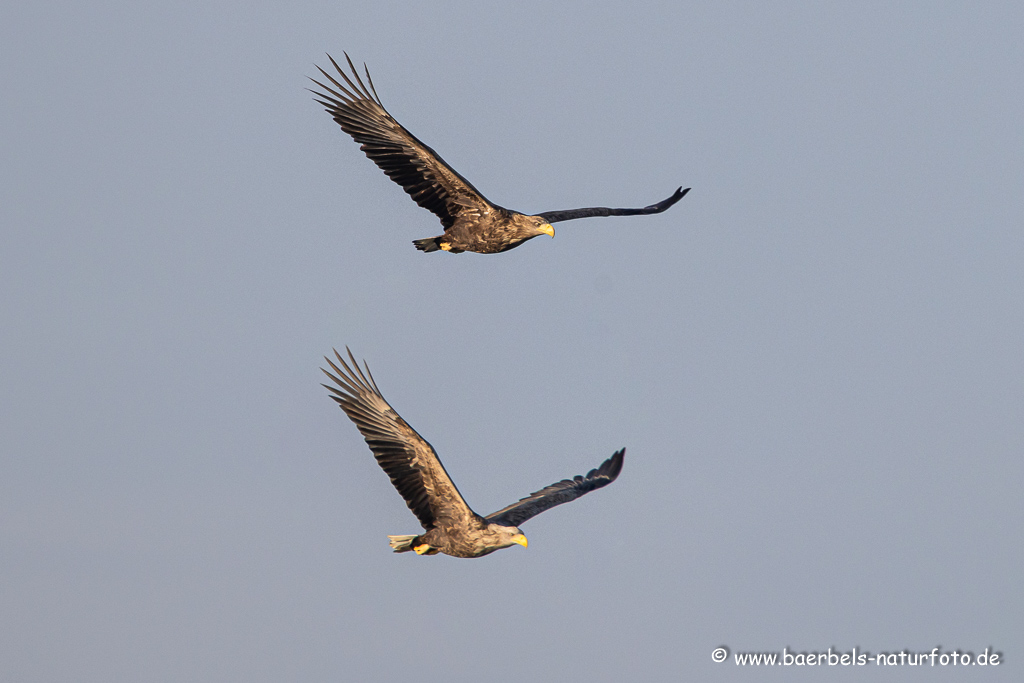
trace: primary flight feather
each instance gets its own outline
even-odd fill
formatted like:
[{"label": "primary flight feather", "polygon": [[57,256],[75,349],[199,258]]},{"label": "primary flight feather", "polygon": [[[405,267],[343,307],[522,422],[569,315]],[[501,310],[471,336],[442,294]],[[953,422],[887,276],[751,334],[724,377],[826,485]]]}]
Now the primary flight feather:
[{"label": "primary flight feather", "polygon": [[417,204],[438,216],[444,228],[444,234],[435,237],[413,240],[416,248],[426,252],[435,251],[497,253],[513,248],[534,237],[544,234],[555,236],[552,223],[588,217],[653,214],[663,212],[681,199],[691,188],[678,188],[669,198],[637,210],[599,207],[552,211],[528,215],[504,208],[489,201],[467,180],[445,162],[435,151],[415,137],[388,113],[381,102],[364,64],[365,84],[346,52],[351,76],[328,54],[330,61],[341,80],[322,68],[316,67],[331,86],[310,78],[323,92],[313,91],[317,102],[323,105],[344,131],[354,138],[361,148],[392,180],[401,185]]}]

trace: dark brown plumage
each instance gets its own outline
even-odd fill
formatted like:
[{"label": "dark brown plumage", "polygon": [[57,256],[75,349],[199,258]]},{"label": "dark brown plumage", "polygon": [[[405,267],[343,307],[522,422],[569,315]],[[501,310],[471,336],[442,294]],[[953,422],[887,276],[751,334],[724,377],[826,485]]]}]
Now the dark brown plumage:
[{"label": "dark brown plumage", "polygon": [[388,536],[395,553],[413,550],[418,554],[435,554],[439,552],[457,557],[479,557],[517,543],[527,546],[526,538],[517,527],[525,521],[550,508],[573,500],[615,480],[621,471],[624,459],[624,448],[586,475],[556,482],[486,517],[479,516],[467,505],[432,447],[395,412],[382,396],[365,362],[362,370],[349,350],[351,367],[335,350],[337,364],[329,358],[324,358],[335,373],[322,370],[337,386],[323,385],[360,431],[380,465],[426,531],[418,535]]},{"label": "dark brown plumage", "polygon": [[532,216],[506,209],[490,202],[468,181],[452,168],[435,152],[398,123],[383,107],[364,64],[365,85],[346,52],[351,77],[328,55],[331,62],[344,84],[322,68],[317,67],[333,87],[311,78],[324,92],[312,91],[344,131],[353,137],[363,151],[393,180],[404,188],[417,204],[437,215],[444,227],[444,234],[436,237],[414,240],[415,247],[426,252],[438,251],[492,253],[503,252],[541,234],[555,235],[551,223],[588,217],[653,214],[665,211],[685,195],[691,188],[680,188],[667,199],[641,209],[618,209],[599,207],[543,212]]}]

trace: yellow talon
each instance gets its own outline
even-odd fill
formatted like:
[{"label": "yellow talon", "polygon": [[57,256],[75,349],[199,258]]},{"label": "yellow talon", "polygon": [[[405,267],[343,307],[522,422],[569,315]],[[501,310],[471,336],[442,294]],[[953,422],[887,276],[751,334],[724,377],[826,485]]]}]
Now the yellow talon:
[{"label": "yellow talon", "polygon": [[445,251],[450,251],[451,249],[451,244],[448,242],[441,242],[440,244],[440,248]]}]

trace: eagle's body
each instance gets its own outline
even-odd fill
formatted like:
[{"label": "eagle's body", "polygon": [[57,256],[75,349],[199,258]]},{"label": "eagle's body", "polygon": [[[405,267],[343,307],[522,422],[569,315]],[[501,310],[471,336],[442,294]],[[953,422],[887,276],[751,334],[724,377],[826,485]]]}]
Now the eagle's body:
[{"label": "eagle's body", "polygon": [[365,363],[362,370],[350,352],[351,367],[335,352],[338,364],[327,357],[327,362],[336,374],[324,371],[336,386],[323,385],[331,392],[331,396],[356,425],[376,458],[425,530],[419,535],[389,536],[390,544],[395,552],[415,551],[419,555],[441,553],[462,558],[480,557],[517,543],[526,546],[528,542],[517,526],[549,508],[572,500],[614,481],[621,470],[624,458],[624,448],[586,475],[559,481],[485,517],[480,516],[468,506],[444,468],[434,449],[393,410],[380,393]]},{"label": "eagle's body", "polygon": [[499,253],[515,247],[525,241],[542,234],[553,234],[553,228],[540,216],[529,216],[493,205],[487,210],[476,213],[460,215],[443,235],[413,241],[417,248],[428,253],[439,249],[456,253],[467,251],[482,253]]},{"label": "eagle's body", "polygon": [[444,234],[431,238],[414,240],[415,247],[426,252],[435,251],[497,253],[513,248],[534,237],[544,234],[554,236],[553,222],[596,216],[653,214],[667,210],[689,191],[680,187],[672,196],[658,203],[639,209],[616,209],[600,207],[545,212],[529,215],[506,209],[489,201],[434,151],[397,122],[384,108],[366,69],[366,86],[346,53],[351,77],[329,56],[344,85],[325,70],[317,68],[334,87],[312,80],[326,92],[314,92],[341,128],[360,144],[361,148],[392,180],[401,185],[417,204],[438,216],[444,228]]},{"label": "eagle's body", "polygon": [[421,554],[432,554],[441,553],[460,558],[473,558],[480,557],[519,542],[515,537],[523,535],[515,528],[490,525],[485,518],[475,515],[463,525],[455,524],[435,527],[418,536],[390,536],[390,542],[396,552],[404,552],[412,549]]}]

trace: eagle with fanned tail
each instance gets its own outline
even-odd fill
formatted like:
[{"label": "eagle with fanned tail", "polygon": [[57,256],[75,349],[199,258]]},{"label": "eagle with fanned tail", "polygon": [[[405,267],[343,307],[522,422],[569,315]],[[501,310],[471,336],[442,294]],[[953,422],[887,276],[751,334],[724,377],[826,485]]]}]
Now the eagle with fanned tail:
[{"label": "eagle with fanned tail", "polygon": [[561,480],[485,517],[474,512],[464,500],[432,447],[394,411],[381,394],[365,362],[361,368],[349,350],[350,365],[335,351],[337,364],[329,358],[324,358],[335,373],[322,370],[337,386],[323,385],[360,431],[380,465],[425,530],[423,534],[388,536],[395,552],[415,551],[419,555],[442,553],[455,557],[470,558],[480,557],[515,544],[527,547],[527,540],[517,526],[548,509],[570,501],[609,484],[617,478],[623,466],[624,449],[620,450],[584,476]]},{"label": "eagle with fanned tail", "polygon": [[691,188],[679,188],[666,200],[638,209],[621,209],[598,207],[552,211],[528,215],[504,208],[489,201],[467,180],[445,162],[435,151],[415,137],[389,114],[381,103],[367,69],[364,64],[365,84],[346,52],[351,76],[328,55],[341,81],[317,65],[320,72],[332,85],[311,79],[323,92],[311,91],[344,131],[354,138],[366,155],[407,192],[417,204],[438,216],[444,228],[444,234],[434,237],[414,240],[415,247],[425,252],[438,251],[492,253],[507,251],[534,237],[544,234],[554,237],[553,223],[587,217],[653,214],[663,212],[680,200]]}]

